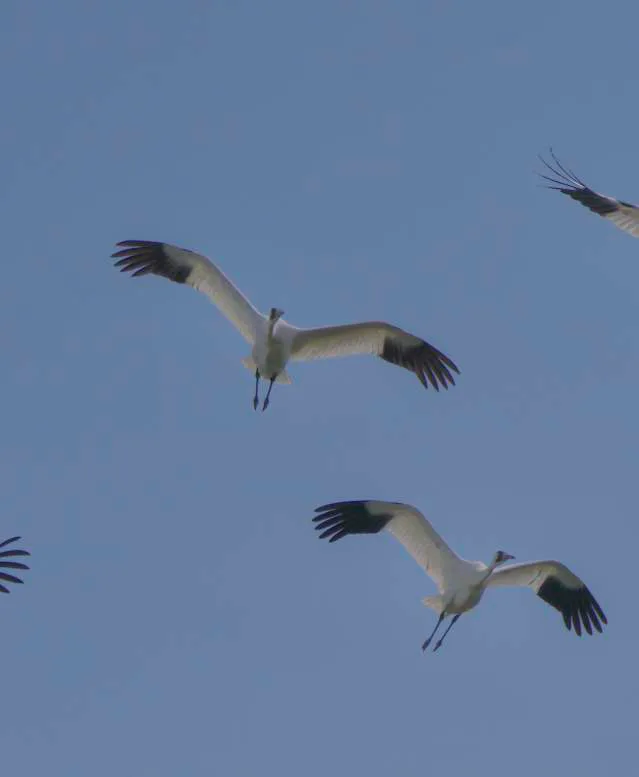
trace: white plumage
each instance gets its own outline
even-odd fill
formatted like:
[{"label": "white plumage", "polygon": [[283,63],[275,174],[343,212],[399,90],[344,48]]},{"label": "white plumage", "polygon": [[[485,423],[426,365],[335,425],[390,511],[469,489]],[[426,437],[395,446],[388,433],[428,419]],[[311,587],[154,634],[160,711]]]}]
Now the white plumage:
[{"label": "white plumage", "polygon": [[117,244],[120,249],[112,255],[121,270],[131,272],[134,277],[151,274],[165,277],[175,282],[187,284],[207,295],[236,327],[252,347],[251,355],[242,361],[255,374],[256,386],[253,407],[257,408],[259,380],[263,378],[271,382],[262,409],[268,406],[270,394],[274,382],[289,383],[290,379],[285,368],[289,360],[310,360],[359,354],[377,355],[386,361],[414,372],[426,389],[430,385],[437,390],[455,384],[453,373],[459,373],[457,366],[447,356],[425,341],[399,328],[383,322],[364,322],[348,325],[307,329],[296,328],[282,319],[283,311],[272,307],[269,316],[262,315],[217,266],[203,255],[165,243],[129,240]]},{"label": "white plumage", "polygon": [[449,626],[435,646],[436,651],[460,615],[478,605],[486,588],[496,586],[529,587],[543,600],[561,612],[566,626],[581,636],[583,627],[589,635],[594,629],[600,632],[607,621],[603,611],[583,581],[558,561],[540,561],[497,567],[514,556],[498,550],[489,565],[476,561],[467,561],[456,555],[418,509],[406,504],[371,500],[330,503],[316,509],[317,514],[313,519],[321,537],[333,542],[349,534],[378,533],[384,528],[397,539],[437,585],[439,595],[424,598],[424,603],[440,615],[433,632],[423,645],[423,649],[427,649],[444,617],[455,615]]},{"label": "white plumage", "polygon": [[595,192],[579,179],[572,171],[561,164],[554,154],[551,148],[550,152],[555,166],[553,166],[540,157],[543,163],[552,174],[552,176],[540,175],[551,184],[548,188],[557,190],[575,200],[612,223],[620,229],[635,237],[639,237],[639,207],[629,203]]}]

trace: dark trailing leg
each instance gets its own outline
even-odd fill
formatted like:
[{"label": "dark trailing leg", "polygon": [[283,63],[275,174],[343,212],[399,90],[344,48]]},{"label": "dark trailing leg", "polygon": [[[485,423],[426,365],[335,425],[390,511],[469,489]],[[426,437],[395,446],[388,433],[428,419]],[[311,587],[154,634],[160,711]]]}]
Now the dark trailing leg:
[{"label": "dark trailing leg", "polygon": [[442,612],[439,617],[435,627],[433,631],[429,637],[425,641],[422,646],[422,650],[425,652],[435,635],[445,616],[445,612]]},{"label": "dark trailing leg", "polygon": [[270,381],[266,397],[264,401],[263,407],[263,411],[265,411],[269,405],[270,401],[270,396],[273,385],[278,375],[273,375],[270,380]]},{"label": "dark trailing leg", "polygon": [[462,613],[457,613],[454,617],[446,630],[442,636],[437,642],[433,650],[433,652],[437,651],[441,646],[444,639],[454,625],[460,617]]},{"label": "dark trailing leg", "polygon": [[259,395],[258,397],[259,388],[260,374],[258,369],[256,369],[255,376],[255,393],[253,401],[254,410],[256,410],[258,406],[259,402]]}]

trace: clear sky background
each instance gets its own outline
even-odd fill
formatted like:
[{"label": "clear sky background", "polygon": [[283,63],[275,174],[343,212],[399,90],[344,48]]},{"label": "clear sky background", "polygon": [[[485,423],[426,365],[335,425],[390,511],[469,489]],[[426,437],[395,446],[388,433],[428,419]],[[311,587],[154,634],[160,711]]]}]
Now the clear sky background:
[{"label": "clear sky background", "polygon": [[[536,155],[550,146],[596,190],[639,201],[637,2],[618,2],[612,15],[595,2],[272,2],[4,0],[0,13],[2,280],[0,287],[0,339],[3,365],[1,457],[2,538],[18,533],[33,554],[24,585],[0,601],[2,678],[0,729],[2,772],[13,777],[138,777],[398,775],[580,774],[625,773],[636,748],[639,625],[635,616],[639,363],[639,243],[573,202],[538,186]],[[454,358],[463,374],[450,392],[425,392],[413,375],[371,358],[292,365],[293,385],[276,387],[267,413],[252,412],[252,376],[239,364],[248,346],[204,296],[157,278],[132,280],[114,271],[109,256],[116,241],[131,238],[165,240],[208,253],[262,310],[280,306],[291,323],[306,326],[382,318],[423,336]],[[605,635],[579,639],[565,630],[560,615],[525,590],[490,591],[478,609],[462,618],[440,653],[424,656],[419,648],[435,622],[420,600],[435,587],[389,535],[319,543],[311,524],[313,509],[323,502],[359,498],[402,500],[419,506],[461,556],[488,561],[499,547],[523,560],[558,557],[583,576],[610,618]]]}]

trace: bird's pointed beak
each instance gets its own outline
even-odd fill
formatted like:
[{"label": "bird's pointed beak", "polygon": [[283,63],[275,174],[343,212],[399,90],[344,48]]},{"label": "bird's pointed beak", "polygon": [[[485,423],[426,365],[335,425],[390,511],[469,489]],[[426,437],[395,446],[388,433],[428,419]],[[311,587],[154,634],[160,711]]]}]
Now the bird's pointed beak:
[{"label": "bird's pointed beak", "polygon": [[503,559],[504,561],[515,560],[516,557],[513,555],[506,553],[504,553]]}]

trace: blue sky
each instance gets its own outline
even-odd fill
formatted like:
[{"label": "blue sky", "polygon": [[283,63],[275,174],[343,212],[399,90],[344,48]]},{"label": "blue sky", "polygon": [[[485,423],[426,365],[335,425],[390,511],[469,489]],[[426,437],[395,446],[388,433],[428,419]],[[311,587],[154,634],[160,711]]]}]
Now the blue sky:
[{"label": "blue sky", "polygon": [[[24,586],[1,600],[3,673],[0,736],[3,770],[14,777],[273,775],[476,773],[515,768],[518,775],[619,773],[634,755],[637,626],[631,575],[636,562],[639,350],[639,243],[565,198],[536,185],[537,154],[550,146],[595,189],[637,201],[637,3],[619,2],[614,15],[602,13],[600,3],[289,2],[41,2],[4,1],[0,15],[3,264],[0,323],[3,364],[2,538],[19,533],[34,557]],[[424,393],[414,376],[370,358],[292,366],[293,386],[276,386],[267,414],[252,412],[252,378],[240,364],[247,345],[205,298],[157,278],[132,281],[113,270],[109,257],[116,241],[129,238],[167,240],[211,255],[259,308],[283,307],[290,322],[304,326],[383,318],[421,335],[449,354],[463,370],[456,389]],[[317,541],[310,519],[318,503],[353,498],[397,499],[419,505],[461,556],[486,560],[500,547],[521,559],[560,558],[586,579],[610,619],[605,635],[580,640],[564,630],[560,616],[526,591],[495,591],[457,625],[440,653],[423,656],[419,647],[435,622],[419,600],[435,587],[389,536],[349,538],[333,546]]]}]

